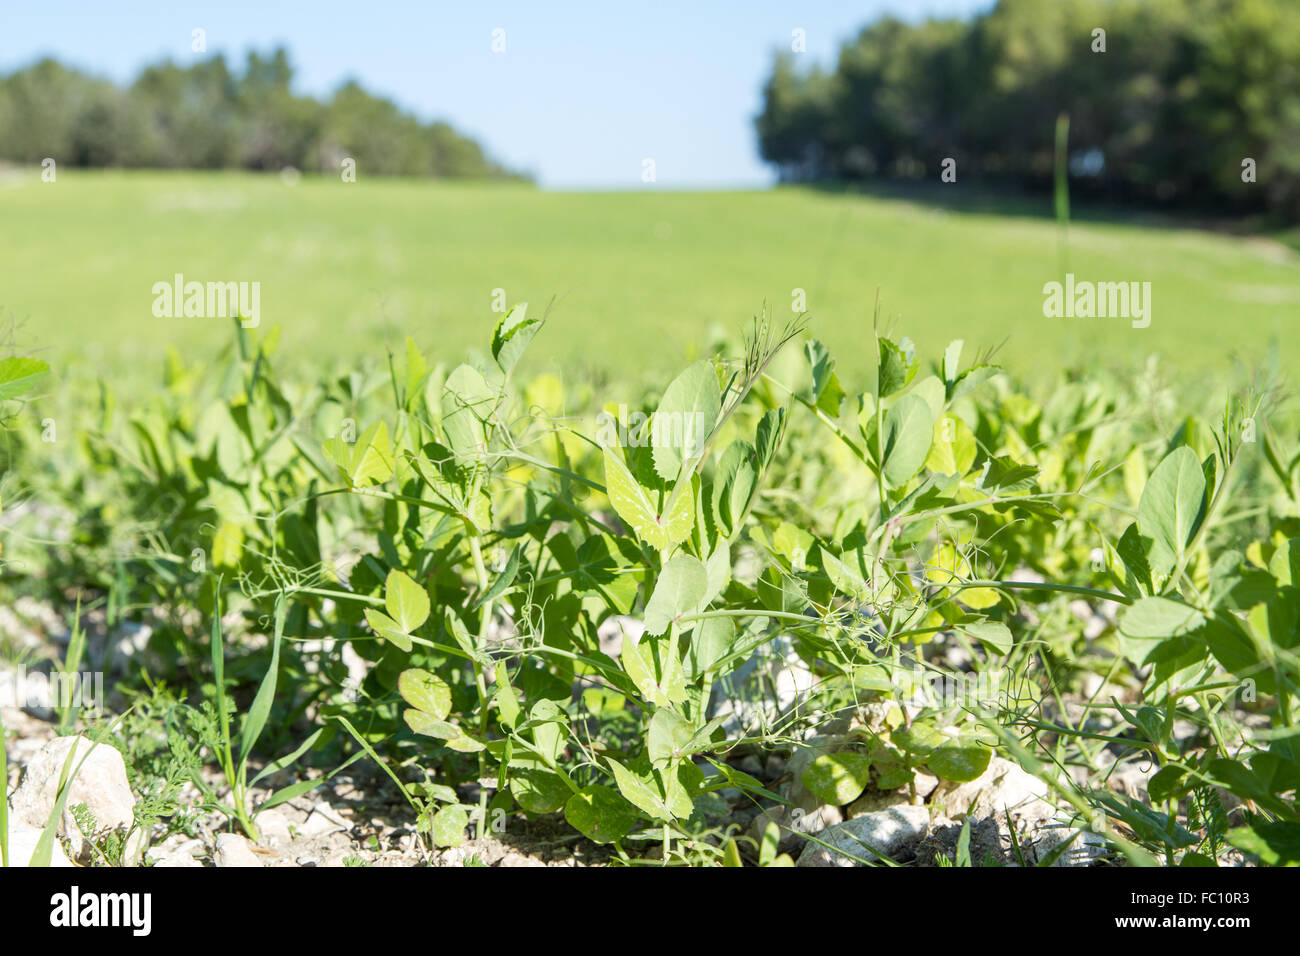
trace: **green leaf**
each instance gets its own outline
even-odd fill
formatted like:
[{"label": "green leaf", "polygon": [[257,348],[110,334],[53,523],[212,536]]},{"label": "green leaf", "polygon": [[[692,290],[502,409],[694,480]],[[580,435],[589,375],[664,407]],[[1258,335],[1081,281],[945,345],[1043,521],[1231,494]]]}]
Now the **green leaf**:
[{"label": "green leaf", "polygon": [[716,374],[712,363],[702,359],[688,367],[666,389],[651,422],[652,447],[655,471],[665,481],[671,484],[676,481],[684,463],[698,457],[713,429],[721,410],[721,397]]},{"label": "green leaf", "polygon": [[802,785],[823,803],[840,806],[850,803],[861,795],[870,781],[870,756],[854,752],[824,753],[815,758],[802,776]]},{"label": "green leaf", "polygon": [[1293,586],[1300,586],[1300,538],[1291,538],[1281,544],[1270,559],[1268,567],[1269,574],[1273,576],[1280,587]]},{"label": "green leaf", "polygon": [[611,758],[606,758],[614,775],[619,791],[628,801],[653,819],[671,823],[675,816],[658,787],[653,781],[641,777]]},{"label": "green leaf", "polygon": [[537,750],[553,764],[557,762],[567,741],[568,733],[568,715],[555,701],[543,698],[534,703],[529,714],[529,722],[532,726],[532,734]]},{"label": "green leaf", "polygon": [[505,314],[494,331],[491,346],[493,357],[503,372],[510,372],[542,325],[540,320],[526,319],[527,303],[520,303]]},{"label": "green leaf", "polygon": [[382,484],[392,477],[394,472],[394,453],[385,422],[380,421],[371,426],[354,447],[353,466],[351,472],[351,483],[358,487]]},{"label": "green leaf", "polygon": [[625,635],[621,655],[623,669],[636,687],[639,694],[647,701],[663,707],[686,700],[685,675],[681,661],[668,640],[657,640],[644,634],[639,640],[632,640],[630,635]]},{"label": "green leaf", "polygon": [[954,339],[945,350],[942,367],[943,378],[949,389],[955,383],[960,369],[960,358],[964,345],[964,339]]},{"label": "green leaf", "polygon": [[926,757],[926,764],[935,775],[945,780],[955,782],[965,782],[974,780],[986,771],[991,760],[992,749],[974,740],[960,738],[936,747]]},{"label": "green leaf", "polygon": [[649,722],[647,737],[647,753],[655,769],[666,770],[684,754],[694,735],[692,725],[670,709],[658,708]]},{"label": "green leaf", "polygon": [[812,367],[813,384],[809,397],[810,403],[832,418],[838,417],[842,401],[845,393],[834,370],[836,362],[822,343],[816,340],[810,340],[805,346],[805,353]]},{"label": "green leaf", "polygon": [[1014,639],[1009,629],[1004,623],[997,621],[982,621],[960,625],[959,629],[971,637],[979,641],[991,652],[1003,655],[1010,653],[1014,643]]},{"label": "green leaf", "polygon": [[528,767],[512,767],[510,771],[510,790],[516,802],[527,812],[533,814],[542,814],[554,812],[562,807],[572,792],[555,772],[539,765]]},{"label": "green leaf", "polygon": [[446,746],[451,749],[464,753],[473,753],[482,751],[486,749],[485,744],[481,741],[462,732],[459,735],[451,738],[446,741]]},{"label": "green leaf", "polygon": [[471,366],[462,364],[451,373],[444,384],[443,399],[444,414],[442,424],[449,448],[459,458],[470,462],[479,459],[486,449],[486,430],[484,422],[491,416],[499,394],[489,385],[480,372]]},{"label": "green leaf", "polygon": [[687,488],[677,495],[670,513],[663,515],[651,503],[646,491],[636,481],[620,457],[611,448],[604,448],[605,481],[607,494],[615,511],[639,538],[656,550],[661,551],[684,540],[690,535],[695,519],[694,503],[695,497]]},{"label": "green leaf", "polygon": [[392,643],[400,649],[406,652],[410,652],[414,646],[410,636],[403,631],[394,620],[387,615],[372,608],[365,608],[364,616],[375,633]]},{"label": "green leaf", "polygon": [[758,468],[765,469],[771,463],[781,439],[784,430],[785,416],[785,408],[767,410],[757,426],[755,445]]},{"label": "green leaf", "polygon": [[600,844],[612,843],[622,839],[635,827],[638,817],[635,808],[617,792],[610,788],[600,785],[591,785],[570,796],[564,807],[564,814],[568,823],[589,839]]},{"label": "green leaf", "polygon": [[443,679],[419,667],[413,667],[402,672],[398,679],[398,692],[409,705],[441,721],[451,713],[451,689]]},{"label": "green leaf", "polygon": [[949,413],[939,417],[934,423],[931,447],[924,464],[929,470],[943,474],[963,476],[969,471],[973,464],[978,451],[975,436],[960,418]]},{"label": "green leaf", "polygon": [[501,721],[507,728],[514,728],[518,721],[520,714],[520,707],[514,690],[509,680],[508,670],[505,661],[498,661],[495,666],[495,673],[497,688],[495,695]]},{"label": "green leaf", "polygon": [[704,565],[699,559],[687,554],[676,554],[664,567],[656,583],[654,591],[645,609],[644,622],[648,634],[655,635],[662,634],[678,617],[697,611],[708,590],[708,574]]},{"label": "green leaf", "polygon": [[438,676],[424,669],[414,668],[403,671],[399,676],[398,689],[401,696],[408,704],[440,721],[445,719],[451,711],[452,699],[450,687]]},{"label": "green leaf", "polygon": [[430,611],[430,599],[427,591],[404,572],[392,568],[387,577],[385,587],[385,604],[389,615],[396,624],[399,630],[408,634],[419,628],[428,618]]},{"label": "green leaf", "polygon": [[935,749],[948,743],[950,739],[930,723],[916,722],[908,726],[899,728],[892,733],[891,742],[909,752],[925,757]]},{"label": "green leaf", "polygon": [[0,360],[0,401],[15,398],[29,391],[36,383],[49,374],[50,368],[46,362],[28,357],[11,356]]},{"label": "green leaf", "polygon": [[1147,597],[1139,600],[1119,614],[1117,625],[1121,646],[1125,656],[1135,663],[1141,665],[1159,643],[1169,638],[1183,636],[1203,626],[1206,619],[1200,611],[1180,602],[1160,597]]},{"label": "green leaf", "polygon": [[1228,840],[1234,846],[1259,858],[1260,862],[1269,866],[1300,866],[1300,824],[1284,821],[1279,821],[1236,828],[1228,832]]},{"label": "green leaf", "polygon": [[477,610],[489,601],[493,601],[511,587],[518,572],[520,564],[521,546],[517,545],[512,551],[501,573],[495,578],[490,586],[475,602],[471,610]]},{"label": "green leaf", "polygon": [[711,501],[716,522],[725,536],[730,537],[738,530],[737,525],[749,504],[757,484],[756,450],[747,442],[737,439],[726,450],[719,461],[712,488]]},{"label": "green leaf", "polygon": [[431,837],[435,845],[441,847],[458,847],[464,842],[465,831],[469,824],[468,814],[460,805],[449,805],[442,808],[432,818]]},{"label": "green leaf", "polygon": [[909,393],[896,401],[885,416],[881,443],[884,477],[889,484],[896,487],[906,484],[919,470],[928,456],[933,436],[933,422],[929,405],[921,396]]},{"label": "green leaf", "polygon": [[1163,459],[1152,473],[1142,493],[1138,509],[1138,524],[1142,534],[1150,538],[1168,553],[1163,561],[1156,560],[1156,554],[1152,554],[1153,564],[1160,566],[1181,561],[1186,548],[1199,528],[1205,512],[1206,476],[1195,453],[1187,446],[1180,446]]},{"label": "green leaf", "polygon": [[987,365],[976,365],[958,375],[951,388],[949,399],[954,401],[1000,373],[1001,369],[997,366]]},{"label": "green leaf", "polygon": [[736,628],[733,620],[729,618],[711,618],[701,622],[691,633],[686,662],[689,670],[689,675],[692,680],[701,677],[729,654],[736,640]]},{"label": "green leaf", "polygon": [[462,736],[462,731],[457,725],[437,718],[423,710],[408,709],[403,712],[403,718],[410,729],[417,734],[447,741],[454,740]]},{"label": "green leaf", "polygon": [[899,391],[907,385],[915,375],[918,367],[914,355],[914,346],[910,339],[905,337],[897,344],[886,338],[879,338],[878,343],[879,358],[877,382],[877,396],[882,399]]},{"label": "green leaf", "polygon": [[343,472],[350,487],[362,487],[381,484],[391,478],[394,472],[394,453],[385,422],[377,421],[370,426],[354,444],[350,445],[337,436],[323,443],[322,450],[326,458]]},{"label": "green leaf", "polygon": [[1018,463],[1006,456],[994,456],[987,460],[977,486],[985,492],[1008,495],[1026,491],[1033,487],[1038,471],[1037,467]]}]

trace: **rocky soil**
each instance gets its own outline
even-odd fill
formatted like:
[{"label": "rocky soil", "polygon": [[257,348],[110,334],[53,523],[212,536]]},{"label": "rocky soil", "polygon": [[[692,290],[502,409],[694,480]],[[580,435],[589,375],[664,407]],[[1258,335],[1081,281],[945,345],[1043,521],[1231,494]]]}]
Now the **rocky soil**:
[{"label": "rocky soil", "polygon": [[[57,737],[48,707],[0,706],[7,736],[10,858],[27,860],[54,808],[58,776],[71,746],[89,756],[72,786],[52,862],[60,866],[114,864],[163,867],[426,866],[601,866],[612,853],[581,838],[556,815],[529,820],[510,816],[503,830],[447,850],[430,849],[417,829],[415,816],[390,780],[359,762],[307,793],[255,816],[260,838],[255,843],[237,832],[220,812],[192,815],[183,832],[169,832],[163,823],[144,829],[135,825],[137,803],[121,753],[104,743],[91,750],[85,737]],[[983,776],[957,785],[919,773],[912,787],[887,792],[871,787],[847,806],[822,805],[802,784],[803,773],[819,754],[845,748],[879,717],[869,707],[825,724],[818,733],[787,752],[732,754],[735,764],[789,801],[789,806],[762,807],[738,791],[722,791],[704,813],[711,826],[761,839],[769,821],[781,827],[780,849],[802,867],[859,866],[882,856],[904,864],[930,866],[953,862],[964,823],[970,822],[969,850],[973,865],[1105,866],[1122,862],[1106,855],[1104,840],[1084,828],[1074,811],[1053,801],[1045,783],[996,755]],[[0,637],[10,649],[21,647],[33,672],[58,653],[58,621],[42,607],[0,608]],[[1112,756],[1106,779],[1111,789],[1142,799],[1153,765]],[[253,806],[300,778],[292,771],[279,771],[251,793]],[[98,831],[84,835],[71,809],[84,803],[95,819]],[[0,661],[0,692],[13,680],[12,668]],[[207,770],[206,782],[224,798],[222,778]],[[200,791],[190,784],[180,797],[199,805]],[[120,851],[112,861],[102,851],[115,835]],[[1221,858],[1220,865],[1241,865],[1239,855]],[[0,693],[0,704],[19,702]]]}]

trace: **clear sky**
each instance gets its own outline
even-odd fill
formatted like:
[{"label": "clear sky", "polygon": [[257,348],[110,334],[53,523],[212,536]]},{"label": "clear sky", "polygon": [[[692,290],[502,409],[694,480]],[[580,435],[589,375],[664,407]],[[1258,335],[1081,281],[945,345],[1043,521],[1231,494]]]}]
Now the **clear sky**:
[{"label": "clear sky", "polygon": [[[208,54],[219,51],[240,68],[247,50],[286,45],[295,68],[297,92],[324,96],[350,77],[426,119],[441,118],[480,140],[498,160],[534,173],[549,188],[637,188],[644,158],[654,158],[658,187],[749,186],[769,183],[772,175],[757,156],[753,123],[774,49],[790,49],[794,29],[805,30],[807,56],[831,64],[840,44],[867,22],[886,12],[908,19],[969,14],[992,6],[992,0],[809,0],[800,3],[765,0],[669,0],[640,4],[609,2],[390,2],[371,0],[168,2],[164,0],[71,0],[67,2],[0,1],[0,70],[7,72],[45,55],[119,81],[132,80],[142,65],[165,58],[190,62],[193,29],[205,30]],[[505,52],[493,53],[493,30],[504,30]]]}]

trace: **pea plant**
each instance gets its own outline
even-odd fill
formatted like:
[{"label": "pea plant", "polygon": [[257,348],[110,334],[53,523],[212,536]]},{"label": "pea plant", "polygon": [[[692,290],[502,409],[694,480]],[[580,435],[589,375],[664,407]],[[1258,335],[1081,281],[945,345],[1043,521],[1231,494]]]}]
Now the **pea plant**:
[{"label": "pea plant", "polygon": [[[189,727],[226,782],[203,799],[251,837],[260,812],[306,792],[322,778],[302,779],[254,802],[256,786],[291,764],[368,759],[400,790],[429,846],[450,847],[497,830],[515,816],[553,816],[624,863],[790,865],[776,821],[757,839],[731,824],[719,806],[779,807],[792,797],[744,759],[834,739],[798,769],[796,784],[816,803],[845,807],[867,792],[900,791],[919,803],[922,781],[973,782],[1002,754],[1036,775],[1129,862],[1210,863],[1229,847],[1268,864],[1299,860],[1297,702],[1297,462],[1277,433],[1252,440],[1266,405],[1232,400],[1216,424],[1135,413],[1177,401],[1146,382],[1140,397],[1108,372],[1063,380],[1041,404],[959,340],[927,365],[909,340],[872,328],[866,381],[854,388],[800,321],[781,327],[760,316],[738,348],[718,348],[644,396],[604,383],[521,374],[544,322],[519,305],[498,322],[481,362],[433,365],[412,340],[379,371],[349,371],[304,384],[279,375],[276,337],[240,329],[220,362],[190,368],[171,355],[161,394],[124,412],[106,388],[97,396],[98,424],[51,462],[19,431],[12,446],[30,490],[77,504],[70,534],[43,559],[48,580],[105,594],[110,623],[153,614],[148,670],[194,688]],[[1145,803],[1106,787],[1104,749],[1155,763]],[[934,648],[956,648],[958,677],[984,680],[979,694],[923,695],[930,678],[955,676]],[[1077,718],[1062,696],[1089,679],[1098,686]]]}]

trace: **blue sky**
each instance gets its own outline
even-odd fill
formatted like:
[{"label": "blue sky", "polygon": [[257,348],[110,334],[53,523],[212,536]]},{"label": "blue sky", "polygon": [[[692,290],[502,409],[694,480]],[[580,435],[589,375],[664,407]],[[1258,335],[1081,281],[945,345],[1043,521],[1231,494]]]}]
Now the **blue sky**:
[{"label": "blue sky", "polygon": [[[250,47],[264,50],[282,42],[290,51],[298,92],[325,95],[350,76],[426,119],[443,118],[478,139],[500,160],[532,172],[549,188],[639,188],[643,158],[654,158],[659,187],[724,187],[765,185],[772,176],[757,156],[752,121],[761,106],[761,87],[776,48],[789,49],[794,28],[806,31],[807,56],[831,63],[840,43],[885,11],[908,19],[966,14],[991,7],[991,0],[809,0],[805,2],[661,0],[652,4],[581,2],[339,2],[155,2],[88,0],[61,3],[0,0],[0,69],[6,72],[45,55],[120,81],[132,79],[143,64],[169,57],[183,63],[195,58],[190,41],[194,28],[205,29],[208,53],[219,51],[238,66]],[[493,30],[505,30],[505,53],[492,52]]]}]

